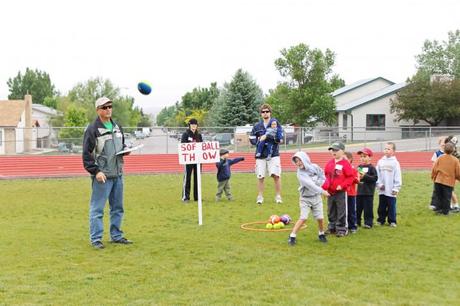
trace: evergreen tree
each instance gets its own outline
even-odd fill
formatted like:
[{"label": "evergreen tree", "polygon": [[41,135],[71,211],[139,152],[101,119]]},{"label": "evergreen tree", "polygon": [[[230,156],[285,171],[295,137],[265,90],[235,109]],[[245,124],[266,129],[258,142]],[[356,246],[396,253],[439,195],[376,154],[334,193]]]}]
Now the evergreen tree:
[{"label": "evergreen tree", "polygon": [[231,82],[225,84],[220,96],[214,109],[218,111],[215,120],[217,126],[239,126],[254,123],[258,118],[258,107],[263,103],[263,93],[261,89],[249,74],[238,68]]}]

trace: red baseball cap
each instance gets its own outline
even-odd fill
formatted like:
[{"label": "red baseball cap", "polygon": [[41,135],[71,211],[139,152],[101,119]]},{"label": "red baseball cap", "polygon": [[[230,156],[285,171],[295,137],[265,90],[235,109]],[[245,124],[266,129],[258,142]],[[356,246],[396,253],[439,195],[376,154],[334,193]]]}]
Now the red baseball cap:
[{"label": "red baseball cap", "polygon": [[367,148],[363,148],[363,149],[357,152],[357,154],[365,154],[369,156],[370,157],[372,157],[373,153],[373,151],[371,149]]}]

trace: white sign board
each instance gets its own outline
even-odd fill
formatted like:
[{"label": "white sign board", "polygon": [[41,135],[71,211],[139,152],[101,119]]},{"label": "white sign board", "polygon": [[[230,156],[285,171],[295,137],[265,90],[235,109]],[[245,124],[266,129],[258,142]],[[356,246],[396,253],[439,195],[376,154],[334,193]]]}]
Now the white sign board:
[{"label": "white sign board", "polygon": [[214,163],[220,161],[220,156],[219,152],[220,146],[219,142],[213,142],[203,142],[181,143],[178,144],[178,150],[179,164],[197,164],[196,170],[197,172],[198,205],[198,221],[199,225],[202,225],[202,211],[201,188],[201,163]]},{"label": "white sign board", "polygon": [[182,143],[178,144],[178,148],[179,164],[191,164],[212,163],[219,162],[220,158],[219,151],[220,147],[219,142],[212,141],[210,142],[202,142]]}]

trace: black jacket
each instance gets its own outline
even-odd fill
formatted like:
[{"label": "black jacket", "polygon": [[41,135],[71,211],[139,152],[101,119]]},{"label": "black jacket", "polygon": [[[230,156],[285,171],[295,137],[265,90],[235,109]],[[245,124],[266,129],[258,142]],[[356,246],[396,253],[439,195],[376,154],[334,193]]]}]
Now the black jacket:
[{"label": "black jacket", "polygon": [[113,125],[113,131],[106,129],[99,117],[90,125],[89,125],[85,131],[83,142],[83,152],[82,156],[84,168],[93,176],[102,171],[106,176],[108,178],[114,178],[123,174],[123,155],[116,155],[116,153],[121,151],[125,148],[123,131],[121,127],[111,120]]},{"label": "black jacket", "polygon": [[[357,193],[358,196],[363,195],[374,195],[376,186],[376,184],[378,177],[376,169],[372,164],[360,164],[358,167],[358,171],[362,168],[365,174],[364,176],[363,176],[358,184],[358,188]],[[366,171],[365,169],[367,169],[367,173]]]},{"label": "black jacket", "polygon": [[194,134],[190,129],[187,129],[182,135],[181,139],[181,143],[199,142],[203,142],[202,135],[196,130]]}]

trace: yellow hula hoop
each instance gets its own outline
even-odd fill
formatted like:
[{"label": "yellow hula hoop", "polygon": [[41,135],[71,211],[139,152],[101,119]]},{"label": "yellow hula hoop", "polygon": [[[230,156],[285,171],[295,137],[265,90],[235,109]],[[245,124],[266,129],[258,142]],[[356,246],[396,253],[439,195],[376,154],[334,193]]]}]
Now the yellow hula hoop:
[{"label": "yellow hula hoop", "polygon": [[[259,228],[261,229],[252,227],[252,225],[261,224],[265,224],[268,222],[264,221],[254,221],[256,222],[252,222],[241,224],[240,228],[244,230],[250,231],[265,232],[281,232],[292,231],[292,228],[271,229]],[[301,226],[300,230],[304,229],[307,227],[306,223],[305,223]]]}]

